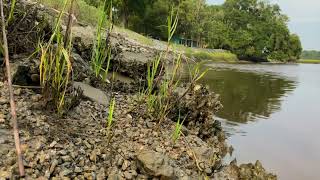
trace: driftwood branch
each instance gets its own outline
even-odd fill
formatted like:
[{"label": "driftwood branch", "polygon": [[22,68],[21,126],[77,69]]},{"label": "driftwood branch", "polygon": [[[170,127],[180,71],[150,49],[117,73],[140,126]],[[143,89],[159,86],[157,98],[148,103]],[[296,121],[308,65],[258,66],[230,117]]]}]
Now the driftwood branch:
[{"label": "driftwood branch", "polygon": [[2,31],[3,39],[2,37],[3,42],[3,46],[5,61],[7,71],[8,83],[10,97],[10,101],[12,120],[14,137],[16,150],[18,160],[19,172],[21,177],[25,176],[24,166],[23,165],[23,161],[20,144],[19,133],[17,122],[16,108],[14,100],[13,90],[12,86],[11,75],[10,65],[9,58],[8,45],[6,33],[6,26],[3,7],[3,0],[0,0],[1,21]]},{"label": "driftwood branch", "polygon": [[65,34],[65,38],[64,47],[66,48],[69,44],[71,40],[71,30],[73,25],[74,17],[74,1],[76,0],[71,0],[71,5],[69,10],[68,21],[66,30]]}]

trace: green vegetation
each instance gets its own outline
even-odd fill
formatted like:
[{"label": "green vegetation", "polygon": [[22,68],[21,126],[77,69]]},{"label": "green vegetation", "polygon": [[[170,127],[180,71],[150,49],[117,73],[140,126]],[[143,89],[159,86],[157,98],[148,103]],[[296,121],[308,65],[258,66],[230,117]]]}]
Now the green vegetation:
[{"label": "green vegetation", "polygon": [[320,64],[320,59],[301,59],[297,62],[299,63],[314,64]]},{"label": "green vegetation", "polygon": [[[98,6],[95,7],[88,4],[83,0],[78,0],[74,3],[76,3],[75,8],[75,15],[76,17],[80,22],[95,26],[98,23],[99,19],[100,16],[103,11],[102,10],[97,8]],[[41,3],[47,6],[55,9],[58,10],[62,9],[64,4],[65,0],[34,0]],[[67,5],[66,9],[68,9],[70,5],[70,0]]]},{"label": "green vegetation", "polygon": [[320,51],[312,50],[309,51],[305,50],[302,52],[301,59],[309,59],[320,60]]},{"label": "green vegetation", "polygon": [[[108,22],[112,22],[112,0],[110,3],[108,9],[109,13],[108,20],[107,18],[106,11],[105,13],[104,9],[106,5],[106,0],[99,6],[99,10],[100,14],[97,26],[96,34],[96,38],[92,51],[91,63],[91,67],[94,72],[96,77],[100,77],[101,75],[101,71],[104,71],[102,77],[103,81],[107,76],[108,72],[110,63],[111,55],[111,47],[109,43],[108,42],[107,43],[109,34],[112,30],[112,24],[109,24],[109,28],[107,34],[107,40],[105,40],[103,27]],[[107,60],[107,66],[104,70],[103,66],[106,60]]]},{"label": "green vegetation", "polygon": [[[145,94],[147,97],[147,101],[148,109],[150,113],[156,112],[155,115],[159,120],[159,123],[161,123],[169,112],[170,110],[171,97],[176,87],[177,83],[175,83],[176,79],[176,75],[178,71],[181,64],[181,54],[174,60],[174,68],[172,74],[165,73],[166,77],[161,81],[157,76],[162,74],[164,69],[162,61],[166,60],[170,44],[170,41],[177,27],[178,15],[172,10],[170,15],[167,18],[167,24],[168,22],[167,29],[168,36],[167,45],[167,50],[163,56],[163,52],[153,61],[151,65],[149,63],[147,70],[147,88]],[[159,85],[159,90],[156,90],[156,85]]]},{"label": "green vegetation", "polygon": [[112,123],[113,123],[113,116],[115,105],[115,98],[113,98],[111,102],[110,101],[108,116],[107,123],[107,127],[108,131],[110,131]]},{"label": "green vegetation", "polygon": [[190,58],[194,58],[197,60],[209,60],[215,62],[234,62],[238,61],[238,59],[236,55],[227,51],[215,52],[205,51],[207,50],[197,51],[187,50],[187,52],[185,54]]},{"label": "green vegetation", "polygon": [[[60,12],[56,22],[56,26],[55,26],[50,39],[48,43],[43,43],[39,44],[41,53],[40,62],[40,82],[42,89],[43,94],[46,99],[50,100],[52,99],[56,107],[56,109],[59,115],[62,115],[63,113],[65,102],[65,96],[67,88],[69,84],[69,80],[72,67],[71,66],[70,56],[72,47],[71,45],[71,41],[66,43],[61,33],[61,29],[60,28],[61,24],[62,12]],[[62,9],[65,9],[67,3],[65,3]],[[54,46],[54,42],[56,42],[56,46]]]},{"label": "green vegetation", "polygon": [[[175,11],[179,8],[179,25],[176,30],[176,36],[194,40],[201,47],[215,49],[223,49],[237,55],[238,58],[243,60],[262,61],[270,60],[275,61],[293,61],[299,59],[302,51],[300,39],[297,35],[290,33],[287,25],[289,18],[283,14],[279,6],[262,0],[226,0],[223,5],[207,5],[205,0],[184,0],[180,1],[174,0],[114,0],[114,17],[113,22],[116,24],[142,34],[163,40],[168,40],[166,21],[166,17],[170,16],[170,11],[171,7],[176,7]],[[77,18],[82,22],[96,25],[102,11],[100,7],[101,0],[79,0],[75,10]],[[130,32],[138,41],[148,45],[153,45],[152,40],[118,27],[118,31]],[[36,0],[53,7],[61,7],[63,0]],[[215,55],[219,56],[219,54],[212,55],[205,52],[195,54],[195,57],[216,59]]]},{"label": "green vegetation", "polygon": [[174,142],[176,142],[179,138],[181,134],[181,130],[184,122],[184,119],[181,123],[180,120],[181,122],[180,110],[179,113],[178,119],[176,123],[174,132],[172,137]]},{"label": "green vegetation", "polygon": [[12,0],[11,3],[10,12],[7,22],[7,26],[13,18],[13,15],[16,3],[16,0]]},{"label": "green vegetation", "polygon": [[[117,9],[115,23],[140,33],[146,35],[164,40],[168,38],[166,31],[166,18],[169,14],[171,6],[179,8],[179,26],[177,27],[176,36],[194,40],[202,47],[217,49],[225,49],[237,55],[239,59],[258,61],[264,61],[268,60],[279,61],[290,61],[299,59],[302,50],[300,40],[298,36],[290,33],[287,25],[289,18],[283,14],[280,8],[277,4],[272,4],[267,1],[261,0],[226,0],[223,5],[207,5],[205,0],[184,0],[180,1],[174,0],[115,0],[115,9]],[[86,2],[92,5],[97,5],[98,0],[86,0]]]}]

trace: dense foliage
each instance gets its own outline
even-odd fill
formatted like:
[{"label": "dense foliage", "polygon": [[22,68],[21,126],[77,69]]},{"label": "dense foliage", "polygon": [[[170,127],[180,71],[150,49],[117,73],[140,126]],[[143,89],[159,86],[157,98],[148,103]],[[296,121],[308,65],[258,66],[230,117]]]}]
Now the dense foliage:
[{"label": "dense foliage", "polygon": [[[199,46],[207,48],[224,49],[229,50],[234,53],[241,59],[257,61],[273,60],[282,61],[287,61],[299,59],[302,51],[301,43],[298,36],[290,33],[287,25],[288,17],[283,14],[279,6],[262,0],[226,0],[223,5],[208,5],[205,0],[174,0],[114,0],[116,19],[117,23],[135,31],[155,38],[166,39],[166,18],[171,8],[175,8],[179,13],[179,25],[176,34],[180,37],[191,39],[198,42]],[[85,0],[92,5],[97,5],[98,0]]]},{"label": "dense foliage", "polygon": [[301,58],[304,59],[311,59],[320,60],[320,51],[317,51],[313,50],[307,51],[306,50],[302,52]]}]

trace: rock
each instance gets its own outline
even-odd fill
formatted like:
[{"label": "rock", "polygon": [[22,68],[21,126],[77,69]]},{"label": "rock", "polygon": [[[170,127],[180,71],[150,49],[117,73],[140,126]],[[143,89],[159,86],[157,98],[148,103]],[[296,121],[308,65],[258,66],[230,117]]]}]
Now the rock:
[{"label": "rock", "polygon": [[55,159],[52,161],[49,171],[51,175],[54,171],[56,166],[58,165],[59,161],[56,159]]},{"label": "rock", "polygon": [[162,179],[175,179],[174,169],[169,163],[169,158],[166,156],[160,153],[153,151],[147,150],[143,150],[142,152],[138,154],[137,159],[138,168],[142,171],[149,175],[157,177],[159,177]]},{"label": "rock", "polygon": [[61,157],[64,162],[71,162],[72,160],[72,158],[70,156],[66,155],[67,156],[63,156]]},{"label": "rock", "polygon": [[122,165],[122,170],[124,171],[130,166],[130,162],[126,160],[125,160]]},{"label": "rock", "polygon": [[1,178],[6,179],[10,179],[10,178],[12,174],[10,172],[2,170],[1,168],[0,171],[0,179],[3,179]]},{"label": "rock", "polygon": [[68,169],[65,169],[61,171],[59,175],[61,176],[59,177],[62,177],[70,175],[72,172],[72,171]]},{"label": "rock", "polygon": [[98,171],[97,176],[97,180],[105,180],[106,178],[105,172],[104,168],[102,168]]},{"label": "rock", "polygon": [[117,162],[118,167],[119,166],[123,166],[122,165],[124,162],[125,161],[121,158],[119,158]]},{"label": "rock", "polygon": [[53,148],[57,143],[58,142],[54,141],[48,146],[51,148]]},{"label": "rock", "polygon": [[5,115],[4,114],[0,112],[0,123],[4,123],[5,121]]},{"label": "rock", "polygon": [[21,95],[22,89],[20,88],[18,88],[14,90],[14,95],[19,96]]},{"label": "rock", "polygon": [[92,162],[96,162],[97,160],[97,155],[95,150],[94,150],[91,152],[90,159]]},{"label": "rock", "polygon": [[129,180],[131,180],[133,177],[131,173],[127,171],[125,171],[124,174],[125,178]]},{"label": "rock", "polygon": [[123,180],[123,178],[118,174],[113,172],[108,175],[108,180]]},{"label": "rock", "polygon": [[73,85],[76,89],[79,88],[83,91],[83,95],[93,101],[103,105],[109,105],[109,102],[110,98],[103,92],[102,91],[91,86],[83,83],[81,82],[74,82]]},{"label": "rock", "polygon": [[75,173],[79,173],[82,172],[81,168],[76,166],[74,170]]},{"label": "rock", "polygon": [[82,142],[84,143],[84,145],[89,149],[91,149],[92,145],[91,147],[90,142],[89,144],[87,140],[86,140]]}]

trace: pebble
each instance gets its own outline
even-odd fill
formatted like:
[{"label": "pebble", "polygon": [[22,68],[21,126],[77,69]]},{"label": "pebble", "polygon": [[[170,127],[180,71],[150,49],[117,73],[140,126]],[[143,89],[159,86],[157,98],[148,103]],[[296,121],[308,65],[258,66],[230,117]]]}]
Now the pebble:
[{"label": "pebble", "polygon": [[126,160],[125,160],[122,165],[122,170],[124,171],[130,166],[130,162]]},{"label": "pebble", "polygon": [[5,118],[4,114],[0,112],[0,123],[4,123],[5,122]]},{"label": "pebble", "polygon": [[211,174],[212,172],[211,168],[206,168],[205,171],[207,174]]},{"label": "pebble", "polygon": [[57,143],[58,142],[54,141],[48,146],[51,148],[53,148]]},{"label": "pebble", "polygon": [[131,173],[127,171],[125,171],[124,174],[125,178],[129,180],[131,180],[133,177]]},{"label": "pebble", "polygon": [[71,157],[67,155],[68,156],[63,156],[61,157],[64,162],[69,162],[73,159]]},{"label": "pebble", "polygon": [[104,168],[102,168],[98,171],[97,176],[97,180],[102,180],[106,179],[105,171]]},{"label": "pebble", "polygon": [[20,96],[22,91],[20,88],[14,90],[14,95]]},{"label": "pebble", "polygon": [[91,149],[92,146],[89,144],[87,140],[84,140],[83,142],[85,146],[89,149]]},{"label": "pebble", "polygon": [[81,168],[76,166],[74,170],[74,172],[78,173],[82,172]]},{"label": "pebble", "polygon": [[52,163],[49,170],[50,174],[52,174],[54,172],[55,168],[58,164],[59,163],[57,159],[54,159],[52,162]]},{"label": "pebble", "polygon": [[59,175],[61,176],[59,177],[62,177],[70,175],[72,172],[72,171],[68,169],[65,169],[61,171]]},{"label": "pebble", "polygon": [[117,163],[118,166],[122,166],[122,165],[124,161],[122,158],[119,158],[119,159]]}]

